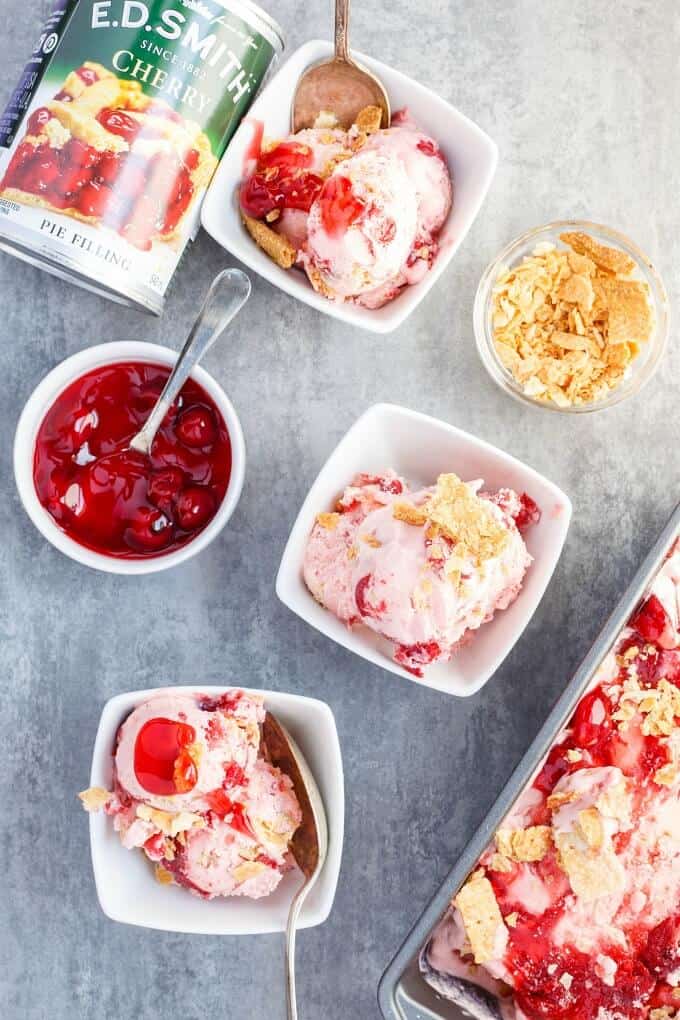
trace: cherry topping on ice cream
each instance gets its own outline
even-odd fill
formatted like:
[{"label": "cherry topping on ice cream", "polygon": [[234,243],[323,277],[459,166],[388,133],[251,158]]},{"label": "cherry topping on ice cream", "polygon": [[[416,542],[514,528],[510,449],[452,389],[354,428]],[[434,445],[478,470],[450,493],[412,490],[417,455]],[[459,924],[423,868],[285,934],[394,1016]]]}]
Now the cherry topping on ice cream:
[{"label": "cherry topping on ice cream", "polygon": [[441,655],[442,649],[437,641],[429,641],[408,645],[398,645],[395,650],[394,659],[408,671],[417,677],[423,677],[422,667],[428,665]]},{"label": "cherry topping on ice cream", "polygon": [[530,525],[538,523],[541,516],[541,512],[535,501],[526,493],[521,493],[520,498],[521,509],[514,518],[517,528],[522,532],[527,529]]},{"label": "cherry topping on ice cream", "polygon": [[572,721],[573,733],[573,739],[575,746],[583,748],[592,748],[601,743],[608,737],[613,727],[611,716],[612,710],[611,702],[601,689],[597,688],[585,696],[578,705]]},{"label": "cherry topping on ice cream", "polygon": [[273,149],[260,155],[255,172],[242,183],[240,191],[240,205],[247,214],[256,218],[262,218],[275,210],[281,211],[286,208],[296,209],[308,212],[323,186],[323,180],[309,170],[313,162],[313,152],[309,146],[295,142],[282,142]]},{"label": "cherry topping on ice cream", "polygon": [[198,777],[196,766],[187,749],[196,739],[196,733],[192,726],[179,721],[163,718],[155,718],[148,721],[141,727],[135,743],[134,758],[134,769],[136,777],[141,786],[151,794],[165,796],[188,792],[195,786]]},{"label": "cherry topping on ice cream", "polygon": [[232,828],[250,838],[255,838],[252,828],[247,818],[243,804],[233,801],[221,788],[208,793],[205,798],[211,810],[221,819],[228,818]]},{"label": "cherry topping on ice cream", "polygon": [[128,448],[129,440],[142,427],[168,376],[167,367],[143,363],[119,363],[96,369],[72,383],[55,401],[40,426],[35,446],[33,475],[37,496],[59,526],[74,540],[103,554],[127,558],[159,555],[184,545],[211,521],[225,495],[231,468],[231,449],[226,426],[215,403],[198,384],[189,379],[161,426],[148,457]]},{"label": "cherry topping on ice cream", "polygon": [[667,918],[650,931],[647,938],[647,943],[642,955],[645,963],[652,973],[663,979],[680,966],[680,913]]},{"label": "cherry topping on ice cream", "polygon": [[654,642],[659,640],[668,624],[668,617],[662,604],[656,595],[651,594],[631,622],[631,626],[647,641]]},{"label": "cherry topping on ice cream", "polygon": [[386,606],[383,600],[374,604],[368,601],[368,593],[373,583],[373,579],[372,575],[366,575],[359,580],[355,589],[355,600],[360,614],[364,617],[378,618],[385,612]]},{"label": "cherry topping on ice cream", "polygon": [[363,202],[353,193],[351,180],[345,176],[335,175],[328,179],[322,191],[319,199],[323,226],[329,236],[340,236],[360,217],[365,207]]}]

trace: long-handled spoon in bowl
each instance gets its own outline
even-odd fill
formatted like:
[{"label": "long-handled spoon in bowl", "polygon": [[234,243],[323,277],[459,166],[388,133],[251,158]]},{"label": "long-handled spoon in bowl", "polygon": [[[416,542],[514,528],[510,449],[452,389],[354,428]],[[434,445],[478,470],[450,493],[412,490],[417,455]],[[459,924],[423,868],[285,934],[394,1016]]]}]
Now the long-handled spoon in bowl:
[{"label": "long-handled spoon in bowl", "polygon": [[212,282],[200,311],[164,388],[143,427],[129,442],[128,447],[148,456],[156,433],[171,406],[197,364],[238,313],[250,295],[251,287],[249,277],[238,268],[229,268],[219,273]]},{"label": "long-handled spoon in bowl", "polygon": [[368,106],[378,106],[382,111],[381,127],[389,127],[391,115],[389,99],[386,91],[379,79],[350,56],[348,40],[350,0],[335,0],[335,54],[331,59],[322,61],[311,66],[300,76],[293,99],[291,114],[292,132],[313,126],[320,112],[327,111],[333,113],[342,127],[347,129],[353,124],[359,111]]},{"label": "long-handled spoon in bowl", "polygon": [[291,779],[302,813],[302,820],[289,845],[290,851],[305,880],[291,902],[286,932],[287,1002],[288,1020],[298,1020],[295,978],[295,942],[297,923],[302,904],[318,878],[326,859],[328,848],[328,833],[326,816],[322,798],[312,773],[295,741],[271,713],[267,711],[263,727],[263,739],[270,761]]}]

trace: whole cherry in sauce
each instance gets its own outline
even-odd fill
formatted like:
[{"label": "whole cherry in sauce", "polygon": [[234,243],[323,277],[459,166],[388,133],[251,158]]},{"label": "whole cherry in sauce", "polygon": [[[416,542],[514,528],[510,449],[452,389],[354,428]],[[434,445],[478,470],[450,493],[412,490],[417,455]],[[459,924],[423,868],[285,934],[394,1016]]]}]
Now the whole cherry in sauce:
[{"label": "whole cherry in sauce", "polygon": [[323,187],[323,180],[310,169],[313,163],[313,150],[308,146],[298,142],[282,142],[266,153],[260,152],[255,171],[242,183],[240,191],[240,203],[245,213],[256,218],[262,218],[275,210],[281,211],[286,208],[293,208],[308,212]]},{"label": "whole cherry in sauce", "polygon": [[226,493],[231,471],[231,445],[223,417],[211,398],[193,379],[188,380],[160,427],[148,456],[129,449],[129,442],[145,422],[169,375],[168,367],[144,362],[124,362],[100,367],[79,378],[62,392],[45,416],[38,432],[34,453],[33,476],[38,499],[60,527],[77,542],[97,552],[120,558],[142,558],[169,553],[193,539],[214,517]]},{"label": "whole cherry in sauce", "polygon": [[189,792],[196,784],[198,776],[196,765],[188,750],[197,737],[193,727],[181,721],[159,717],[148,720],[141,728],[136,739],[134,751],[134,769],[137,780],[146,791],[154,795],[169,796]]}]

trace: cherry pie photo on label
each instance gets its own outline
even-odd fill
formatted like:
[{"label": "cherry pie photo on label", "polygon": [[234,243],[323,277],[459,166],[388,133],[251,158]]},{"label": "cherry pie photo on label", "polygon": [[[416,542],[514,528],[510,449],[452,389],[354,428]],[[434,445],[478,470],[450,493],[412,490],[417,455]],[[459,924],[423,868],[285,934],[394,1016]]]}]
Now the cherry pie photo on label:
[{"label": "cherry pie photo on label", "polygon": [[31,262],[117,299],[160,313],[166,289],[186,245],[197,232],[202,197],[224,150],[282,45],[277,27],[262,10],[240,0],[79,0],[36,88],[9,149],[0,158],[0,245]]},{"label": "cherry pie photo on label", "polygon": [[139,82],[120,79],[99,64],[88,61],[68,75],[62,87],[50,102],[34,110],[27,119],[25,135],[16,149],[1,181],[0,195],[8,200],[67,215],[94,225],[108,226],[141,252],[150,250],[154,241],[175,242],[181,237],[182,223],[197,195],[205,188],[217,164],[208,138],[195,122],[187,121],[162,99],[153,99],[144,93]]}]

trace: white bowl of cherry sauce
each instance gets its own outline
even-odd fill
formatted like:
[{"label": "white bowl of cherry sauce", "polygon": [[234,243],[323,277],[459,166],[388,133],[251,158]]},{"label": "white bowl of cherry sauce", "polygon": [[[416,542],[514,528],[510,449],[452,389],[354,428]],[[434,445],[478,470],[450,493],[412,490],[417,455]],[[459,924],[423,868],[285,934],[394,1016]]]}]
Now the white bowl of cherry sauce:
[{"label": "white bowl of cherry sauce", "polygon": [[61,362],[36,386],[18,421],[14,445],[14,471],[20,498],[34,525],[57,549],[76,561],[99,570],[126,575],[152,573],[178,565],[203,550],[222,530],[238,503],[245,473],[245,446],[241,426],[233,405],[217,382],[202,367],[196,367],[161,426],[148,456],[129,450],[129,440],[141,428],[162,389],[178,356],[172,349],[141,341],[122,341],[93,346]]}]

